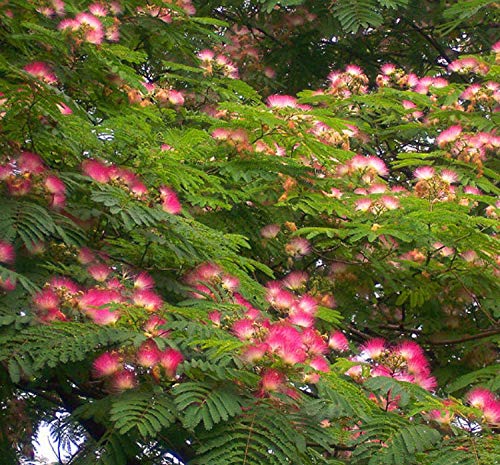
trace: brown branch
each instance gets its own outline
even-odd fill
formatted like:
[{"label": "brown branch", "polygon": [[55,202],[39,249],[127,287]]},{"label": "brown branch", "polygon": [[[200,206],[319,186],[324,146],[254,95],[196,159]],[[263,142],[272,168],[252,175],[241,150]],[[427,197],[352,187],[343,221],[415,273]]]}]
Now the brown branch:
[{"label": "brown branch", "polygon": [[482,332],[477,334],[469,335],[465,335],[461,337],[453,339],[443,339],[443,340],[431,337],[429,339],[429,343],[433,345],[445,345],[458,344],[464,342],[481,339],[500,334],[500,328],[496,328]]}]

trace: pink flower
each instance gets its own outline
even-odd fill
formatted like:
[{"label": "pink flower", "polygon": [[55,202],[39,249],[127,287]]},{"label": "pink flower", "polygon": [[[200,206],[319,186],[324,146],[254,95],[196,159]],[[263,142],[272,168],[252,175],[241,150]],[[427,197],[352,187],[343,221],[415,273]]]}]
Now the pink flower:
[{"label": "pink flower", "polygon": [[396,347],[396,352],[402,357],[406,360],[409,360],[424,356],[424,351],[416,342],[412,341],[405,341],[401,343]]},{"label": "pink flower", "polygon": [[312,328],[307,328],[302,331],[301,340],[303,345],[309,354],[318,355],[326,353],[328,350],[328,346],[326,342],[320,333],[316,330]]},{"label": "pink flower", "polygon": [[111,382],[111,387],[113,390],[120,391],[132,389],[136,386],[137,382],[135,373],[131,371],[127,370],[121,370],[116,372],[112,375]]},{"label": "pink flower", "polygon": [[160,189],[160,198],[162,202],[162,209],[166,212],[172,214],[178,214],[182,211],[182,207],[180,202],[177,196],[177,193],[172,189],[163,185]]},{"label": "pink flower", "polygon": [[146,272],[142,271],[144,272],[139,273],[134,280],[134,288],[142,290],[150,289],[154,287],[154,281],[152,277]]},{"label": "pink flower", "polygon": [[[95,289],[95,288],[87,291],[84,295],[80,297],[79,301],[79,305],[82,310],[88,312],[92,310],[103,306],[108,304],[119,303],[123,300],[121,295],[118,291],[114,290],[102,289]],[[108,310],[108,307],[103,309]]]},{"label": "pink flower", "polygon": [[62,102],[60,102],[56,104],[56,105],[59,110],[61,114],[66,115],[71,115],[73,112],[71,108],[69,106]]},{"label": "pink flower", "polygon": [[168,99],[171,104],[177,106],[181,106],[184,104],[185,100],[183,95],[182,92],[174,90],[169,90],[168,93]]},{"label": "pink flower", "polygon": [[141,290],[137,290],[133,293],[132,298],[133,303],[136,305],[144,308],[148,311],[155,311],[161,308],[163,301],[161,297],[157,294],[150,290],[145,289]]},{"label": "pink flower", "polygon": [[355,210],[358,211],[364,212],[368,211],[371,207],[372,203],[371,199],[367,198],[362,198],[355,201]]},{"label": "pink flower", "polygon": [[393,210],[399,208],[400,204],[398,199],[394,197],[390,196],[383,196],[382,198],[381,196],[381,201],[385,208],[389,210]]},{"label": "pink flower", "polygon": [[104,30],[101,21],[97,17],[92,14],[81,12],[76,15],[75,19],[79,25],[79,29],[82,29],[84,32],[84,37],[87,42],[97,45],[101,44],[104,38]]},{"label": "pink flower", "polygon": [[325,372],[329,372],[330,370],[329,364],[327,360],[324,357],[320,356],[316,356],[310,361],[309,365],[313,368],[318,371]]},{"label": "pink flower", "polygon": [[312,249],[311,245],[307,239],[299,237],[294,237],[285,247],[287,254],[293,257],[299,257],[304,256],[310,254]]},{"label": "pink flower", "polygon": [[436,141],[439,147],[443,147],[447,144],[456,140],[460,135],[462,131],[462,127],[459,125],[454,125],[443,131],[439,135],[436,139]]},{"label": "pink flower", "polygon": [[286,379],[284,374],[278,370],[272,369],[265,369],[261,376],[261,385],[263,390],[268,392],[275,391],[279,390],[284,384]]},{"label": "pink flower", "polygon": [[347,339],[344,334],[340,331],[336,331],[332,332],[329,337],[328,346],[334,350],[341,352],[349,350],[349,344]]},{"label": "pink flower", "polygon": [[167,321],[164,319],[156,315],[152,315],[147,321],[144,325],[143,328],[148,336],[159,337],[168,337],[169,331],[165,329],[161,329],[160,326],[165,325]]},{"label": "pink flower", "polygon": [[4,241],[0,241],[0,262],[5,263],[13,263],[15,259],[15,251],[13,245],[9,243]]},{"label": "pink flower", "polygon": [[367,357],[371,359],[376,359],[380,357],[384,353],[386,349],[386,341],[382,338],[373,338],[360,346],[361,353]]},{"label": "pink flower", "polygon": [[175,378],[177,369],[179,364],[184,360],[182,353],[172,348],[168,348],[161,353],[160,358],[160,365],[165,369],[166,373],[169,378]]},{"label": "pink flower", "polygon": [[137,363],[142,366],[148,368],[153,366],[159,363],[160,359],[161,353],[156,344],[153,340],[147,340],[140,346],[136,354]]},{"label": "pink flower", "polygon": [[121,358],[117,353],[113,352],[105,352],[95,359],[93,363],[93,373],[95,377],[104,377],[112,375],[122,368]]},{"label": "pink flower", "polygon": [[37,308],[41,310],[45,310],[56,309],[60,302],[59,298],[55,292],[48,288],[46,288],[41,291],[35,294],[33,298],[33,302]]},{"label": "pink flower", "polygon": [[271,108],[297,108],[297,98],[287,95],[281,95],[276,94],[270,95],[267,99],[267,105]]},{"label": "pink flower", "polygon": [[82,247],[79,251],[77,259],[78,259],[78,262],[85,265],[91,263],[96,259],[95,255],[90,249],[86,247]]},{"label": "pink flower", "polygon": [[254,363],[262,359],[266,353],[268,349],[267,344],[263,343],[259,343],[254,345],[249,346],[242,352],[241,358],[245,361],[249,363]]},{"label": "pink flower", "polygon": [[85,175],[90,177],[96,181],[100,183],[105,183],[109,182],[110,178],[110,169],[111,168],[96,160],[87,160],[82,163],[82,170]]},{"label": "pink flower", "polygon": [[297,305],[298,309],[308,314],[313,315],[317,312],[318,306],[318,304],[315,298],[311,296],[306,294],[299,299]]},{"label": "pink flower", "polygon": [[268,239],[272,239],[276,237],[280,231],[280,225],[276,224],[270,224],[265,226],[260,230],[260,234],[263,238]]},{"label": "pink flower", "polygon": [[478,387],[473,389],[466,395],[466,399],[470,405],[476,408],[482,409],[490,402],[495,400],[495,396],[492,392],[485,388]]},{"label": "pink flower", "polygon": [[369,156],[368,159],[368,166],[374,170],[379,176],[386,176],[389,172],[388,168],[383,160],[375,156]]},{"label": "pink flower", "polygon": [[79,292],[79,286],[70,279],[65,277],[56,277],[51,278],[50,284],[52,288],[58,290],[70,293],[71,294],[75,294]]},{"label": "pink flower", "polygon": [[496,424],[500,422],[500,403],[497,399],[493,398],[488,400],[485,404],[483,408],[483,415],[486,422]]},{"label": "pink flower", "polygon": [[201,50],[197,55],[197,57],[201,60],[206,62],[214,60],[215,54],[212,50],[206,49],[203,50]]},{"label": "pink flower", "polygon": [[1,289],[6,292],[10,292],[13,291],[16,287],[16,279],[14,278],[9,277],[5,279],[4,279],[0,277],[0,289]]},{"label": "pink flower", "polygon": [[255,333],[255,329],[253,325],[253,321],[248,319],[241,319],[234,322],[231,329],[233,333],[241,340],[248,340],[253,338]]},{"label": "pink flower", "polygon": [[356,65],[350,64],[352,65],[347,65],[345,71],[348,74],[354,76],[359,76],[364,73],[363,72],[362,68],[357,65]]},{"label": "pink flower", "polygon": [[413,174],[416,179],[423,180],[428,180],[432,178],[434,176],[435,172],[434,168],[430,166],[423,166],[416,169]]},{"label": "pink flower", "polygon": [[107,265],[101,264],[96,264],[89,266],[87,269],[88,272],[96,281],[101,282],[105,282],[111,272],[111,270]]},{"label": "pink flower", "polygon": [[33,62],[28,64],[23,68],[26,72],[30,74],[36,78],[48,84],[54,84],[57,82],[57,78],[46,63],[36,61],[38,62]]},{"label": "pink flower", "polygon": [[301,310],[297,310],[289,315],[289,320],[292,324],[306,328],[311,328],[314,324],[314,318],[312,315]]},{"label": "pink flower", "polygon": [[44,184],[48,192],[52,193],[53,194],[64,194],[66,188],[64,184],[61,179],[54,175],[49,175],[45,180]]},{"label": "pink flower", "polygon": [[394,64],[390,63],[385,63],[387,64],[382,65],[381,70],[382,74],[386,75],[387,76],[391,75],[396,71],[396,67]]},{"label": "pink flower", "polygon": [[40,156],[34,153],[23,151],[17,161],[19,168],[23,171],[28,172],[34,174],[40,174],[44,172],[45,168],[44,163]]},{"label": "pink flower", "polygon": [[108,13],[107,8],[106,6],[100,3],[94,3],[88,6],[89,11],[92,15],[97,16],[105,17]]},{"label": "pink flower", "polygon": [[440,174],[441,179],[447,183],[448,184],[456,183],[458,180],[458,174],[451,170],[443,170]]},{"label": "pink flower", "polygon": [[302,288],[308,280],[308,276],[306,272],[298,271],[293,271],[288,274],[282,281],[283,285],[288,288],[294,290]]}]

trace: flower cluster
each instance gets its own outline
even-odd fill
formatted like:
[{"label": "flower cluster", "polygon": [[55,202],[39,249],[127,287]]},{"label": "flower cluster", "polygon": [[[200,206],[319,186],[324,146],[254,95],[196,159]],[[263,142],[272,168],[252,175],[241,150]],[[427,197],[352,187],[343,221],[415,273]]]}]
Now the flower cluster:
[{"label": "flower cluster", "polygon": [[[149,201],[150,197],[148,188],[140,179],[137,175],[128,169],[111,164],[106,164],[94,159],[88,159],[82,163],[82,172],[95,181],[102,184],[111,184],[117,186],[126,190],[135,198],[142,201]],[[154,197],[153,200],[159,201],[164,211],[171,214],[179,214],[182,208],[176,192],[172,189],[166,186],[159,187],[159,196]]]},{"label": "flower cluster", "polygon": [[180,364],[184,359],[182,353],[174,348],[168,347],[162,350],[158,347],[158,343],[152,339],[148,339],[141,344],[139,348],[123,348],[119,351],[104,352],[95,359],[92,366],[92,371],[95,378],[103,379],[109,390],[113,392],[122,391],[135,388],[138,384],[141,377],[150,377],[157,382],[165,378],[169,380],[174,380],[177,376],[176,372]]},{"label": "flower cluster", "polygon": [[220,73],[224,76],[233,79],[237,79],[239,76],[238,69],[230,59],[225,55],[220,53],[216,54],[213,50],[205,49],[200,51],[197,55],[201,63],[200,64],[201,68],[205,71],[206,75],[211,75],[215,73]]},{"label": "flower cluster", "polygon": [[382,338],[374,338],[361,345],[359,354],[350,359],[354,362],[362,362],[362,364],[353,366],[348,370],[346,374],[361,382],[370,377],[384,376],[393,378],[397,380],[414,383],[428,390],[433,390],[436,386],[436,380],[431,374],[430,366],[422,348],[415,341],[405,341],[395,345],[391,345]]},{"label": "flower cluster", "polygon": [[66,195],[66,188],[62,180],[49,169],[39,155],[33,152],[23,151],[17,157],[6,159],[0,166],[0,182],[4,183],[8,193],[13,196],[24,196],[31,193],[36,194],[42,194],[47,200],[51,208],[58,209],[65,207]]}]

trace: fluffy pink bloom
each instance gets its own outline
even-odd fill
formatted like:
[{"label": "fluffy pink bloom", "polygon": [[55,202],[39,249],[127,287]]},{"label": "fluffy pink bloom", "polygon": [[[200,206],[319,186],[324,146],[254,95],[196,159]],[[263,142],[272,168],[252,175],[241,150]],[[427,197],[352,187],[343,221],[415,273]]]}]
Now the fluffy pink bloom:
[{"label": "fluffy pink bloom", "polygon": [[440,174],[441,179],[444,181],[449,184],[456,183],[458,180],[458,175],[454,171],[445,169]]},{"label": "fluffy pink bloom", "polygon": [[41,291],[35,294],[33,298],[33,302],[37,308],[41,310],[45,310],[54,309],[58,307],[60,303],[59,297],[57,295],[51,288],[46,288]]},{"label": "fluffy pink bloom", "polygon": [[459,125],[454,125],[441,132],[436,139],[436,141],[439,147],[443,147],[447,144],[456,140],[460,135],[462,131],[462,127]]},{"label": "fluffy pink bloom", "polygon": [[71,108],[69,106],[62,102],[60,102],[56,104],[56,105],[59,110],[61,114],[66,115],[71,115],[73,112]]},{"label": "fluffy pink bloom", "polygon": [[234,334],[241,340],[248,340],[253,338],[255,334],[255,329],[253,325],[254,321],[247,319],[241,319],[234,322],[231,329]]},{"label": "fluffy pink bloom", "polygon": [[17,161],[19,168],[23,171],[28,172],[34,174],[40,174],[44,172],[45,168],[44,163],[40,156],[34,153],[23,151]]},{"label": "fluffy pink bloom", "polygon": [[281,310],[285,310],[290,309],[293,305],[295,300],[295,296],[290,292],[280,288],[280,287],[277,288],[273,285],[268,284],[267,289],[266,300],[274,307]]},{"label": "fluffy pink bloom", "polygon": [[98,17],[104,17],[107,15],[108,11],[106,6],[100,3],[94,3],[90,5],[89,5],[88,9],[91,14]]},{"label": "fluffy pink bloom", "polygon": [[380,200],[385,208],[389,210],[393,210],[399,208],[400,204],[398,199],[394,197],[390,196],[382,196]]},{"label": "fluffy pink bloom", "polygon": [[298,309],[299,309],[308,314],[313,315],[317,312],[318,306],[318,304],[315,298],[311,296],[306,294],[299,299],[297,305]]},{"label": "fluffy pink bloom", "polygon": [[161,352],[156,344],[153,340],[147,340],[140,346],[136,354],[137,363],[142,366],[148,368],[153,366],[157,364],[160,360]]},{"label": "fluffy pink bloom", "polygon": [[142,290],[150,289],[154,287],[154,281],[152,277],[146,272],[143,271],[136,276],[134,280],[134,288]]},{"label": "fluffy pink bloom", "polygon": [[402,357],[406,360],[410,360],[415,358],[424,356],[424,351],[416,342],[412,341],[404,341],[399,344],[396,348],[396,352]]},{"label": "fluffy pink bloom", "polygon": [[79,286],[70,279],[65,277],[56,277],[51,278],[50,284],[53,289],[60,290],[71,294],[75,294],[79,292]]},{"label": "fluffy pink bloom", "polygon": [[318,355],[326,353],[328,350],[328,346],[326,342],[319,332],[312,328],[307,328],[302,331],[301,337],[301,341],[303,345],[309,354]]},{"label": "fluffy pink bloom", "polygon": [[111,272],[111,268],[104,264],[93,264],[95,265],[90,265],[87,269],[88,273],[97,281],[100,282],[104,282],[108,277]]},{"label": "fluffy pink bloom", "polygon": [[112,375],[111,382],[111,387],[113,390],[120,391],[132,389],[136,386],[137,382],[135,373],[131,371],[127,370],[119,370]]},{"label": "fluffy pink bloom", "polygon": [[47,191],[53,194],[64,194],[64,193],[66,189],[64,184],[62,180],[56,176],[54,175],[49,175],[45,180],[44,184]]},{"label": "fluffy pink bloom", "polygon": [[325,372],[329,372],[330,370],[329,364],[327,360],[322,356],[316,356],[310,361],[309,365],[313,368],[318,371]]},{"label": "fluffy pink bloom", "polygon": [[396,70],[396,66],[394,64],[390,63],[387,63],[383,65],[382,64],[381,71],[383,74],[388,76],[393,74]]},{"label": "fluffy pink bloom", "polygon": [[260,234],[263,238],[268,239],[272,239],[276,237],[280,231],[280,225],[276,224],[270,224],[265,226],[260,230]]},{"label": "fluffy pink bloom", "polygon": [[416,169],[415,168],[414,174],[413,172],[415,178],[421,180],[428,180],[430,179],[434,176],[435,172],[434,168],[430,166],[422,166]]},{"label": "fluffy pink bloom", "polygon": [[77,14],[75,18],[78,24],[80,29],[84,30],[84,37],[87,42],[97,45],[101,44],[103,40],[105,35],[102,23],[97,17],[91,14],[83,12]]},{"label": "fluffy pink bloom", "polygon": [[9,243],[4,241],[0,241],[0,262],[5,263],[10,263],[14,262],[15,258],[15,251],[13,245]]},{"label": "fluffy pink bloom", "polygon": [[91,263],[96,259],[95,255],[90,249],[86,247],[82,247],[79,251],[77,259],[78,259],[79,263],[86,265],[87,264]]},{"label": "fluffy pink bloom", "polygon": [[500,423],[500,401],[496,399],[491,399],[487,401],[482,409],[483,411],[483,416],[486,422],[495,424]]},{"label": "fluffy pink bloom", "polygon": [[266,353],[268,349],[268,345],[264,343],[259,343],[257,344],[251,345],[245,348],[242,354],[241,353],[241,358],[245,361],[249,363],[254,363],[259,360],[263,358]]},{"label": "fluffy pink bloom", "polygon": [[297,108],[297,98],[287,95],[281,95],[276,94],[270,95],[267,99],[267,105],[271,108]]},{"label": "fluffy pink bloom", "polygon": [[179,364],[184,360],[182,353],[172,348],[168,348],[161,353],[160,360],[160,365],[165,369],[166,373],[169,378],[174,378]]},{"label": "fluffy pink bloom", "polygon": [[4,279],[0,277],[0,289],[1,289],[6,292],[10,292],[14,290],[15,289],[17,284],[15,278],[11,278],[9,277],[5,279]]},{"label": "fluffy pink bloom", "polygon": [[153,291],[145,289],[137,290],[133,293],[132,298],[133,303],[136,305],[144,308],[148,311],[155,311],[159,309],[163,305],[163,301],[161,297]]},{"label": "fluffy pink bloom", "polygon": [[464,192],[465,194],[476,195],[482,195],[482,194],[481,190],[474,186],[465,186],[464,188]]},{"label": "fluffy pink bloom", "polygon": [[226,274],[221,277],[221,284],[223,288],[229,291],[234,292],[238,289],[240,282],[239,284],[239,279],[234,276],[227,274]]},{"label": "fluffy pink bloom", "polygon": [[349,350],[349,346],[348,341],[344,334],[340,331],[339,332],[338,330],[331,333],[328,342],[328,346],[334,350],[341,352]]},{"label": "fluffy pink bloom", "polygon": [[371,359],[376,359],[380,357],[384,353],[386,349],[386,341],[382,338],[374,338],[361,345],[360,348],[362,354]]},{"label": "fluffy pink bloom", "polygon": [[283,285],[288,288],[294,290],[302,288],[308,280],[308,276],[306,272],[298,271],[291,271],[282,281]]},{"label": "fluffy pink bloom", "polygon": [[304,256],[310,254],[312,250],[311,245],[307,239],[300,237],[294,237],[285,247],[287,254],[293,257],[299,257]]},{"label": "fluffy pink bloom", "polygon": [[274,352],[278,350],[288,344],[296,345],[301,343],[301,333],[297,329],[292,326],[283,324],[276,324],[270,327],[269,332],[264,342],[268,345],[270,351]]},{"label": "fluffy pink bloom", "polygon": [[[434,421],[441,424],[449,425],[454,417],[454,413],[449,410],[445,409],[436,409],[428,412],[429,418]],[[444,406],[453,405],[453,401],[449,400],[444,400],[443,402]]]},{"label": "fluffy pink bloom", "polygon": [[163,185],[160,189],[160,197],[162,204],[162,209],[166,212],[172,214],[178,214],[181,212],[182,208],[181,204],[177,196],[177,193],[172,189]]},{"label": "fluffy pink bloom", "polygon": [[261,380],[261,385],[263,390],[268,392],[275,391],[279,390],[283,385],[286,379],[284,374],[278,370],[272,369],[267,369],[262,373]]},{"label": "fluffy pink bloom", "polygon": [[368,159],[368,166],[374,170],[376,171],[379,176],[386,176],[389,172],[388,168],[383,160],[375,156],[369,156]]},{"label": "fluffy pink bloom", "polygon": [[57,82],[57,78],[50,68],[46,63],[37,61],[38,62],[33,62],[28,64],[23,68],[26,72],[30,74],[36,78],[48,84],[54,84]]},{"label": "fluffy pink bloom", "polygon": [[107,325],[116,323],[120,317],[120,311],[112,311],[106,307],[102,309],[91,309],[87,310],[87,314],[93,321],[95,323],[99,325]]},{"label": "fluffy pink bloom", "polygon": [[366,212],[367,211],[371,208],[372,204],[372,203],[371,199],[367,198],[362,198],[355,201],[355,210],[358,211]]},{"label": "fluffy pink bloom", "polygon": [[345,71],[348,74],[354,76],[359,76],[364,73],[363,72],[362,68],[357,65],[356,65],[350,64],[352,65],[347,65]]},{"label": "fluffy pink bloom", "polygon": [[292,324],[306,328],[311,328],[314,324],[314,318],[312,315],[301,310],[297,310],[290,314],[288,319]]},{"label": "fluffy pink bloom", "polygon": [[495,400],[495,396],[492,392],[485,388],[478,387],[473,389],[466,395],[466,399],[470,405],[476,408],[482,409],[490,402]]},{"label": "fluffy pink bloom", "polygon": [[169,335],[169,331],[165,329],[161,329],[160,326],[166,324],[166,320],[156,315],[152,315],[146,322],[143,327],[148,336],[159,337],[165,337]]},{"label": "fluffy pink bloom", "polygon": [[118,303],[122,301],[122,297],[120,293],[115,290],[103,289],[89,289],[84,295],[80,297],[79,302],[80,308],[84,311],[88,311],[97,308],[99,308],[105,305],[114,303]]},{"label": "fluffy pink bloom", "polygon": [[117,353],[113,352],[105,352],[95,359],[93,363],[93,373],[95,377],[104,377],[112,375],[122,368],[121,358]]},{"label": "fluffy pink bloom", "polygon": [[174,90],[169,90],[168,93],[168,101],[173,105],[177,106],[181,106],[184,104],[185,100],[183,95],[182,92]]},{"label": "fluffy pink bloom", "polygon": [[96,181],[101,183],[105,183],[109,182],[110,178],[110,169],[111,168],[96,160],[87,160],[82,163],[82,170],[85,175],[90,177]]},{"label": "fluffy pink bloom", "polygon": [[215,54],[212,50],[206,49],[203,50],[201,50],[197,55],[197,57],[201,60],[206,62],[214,60]]}]

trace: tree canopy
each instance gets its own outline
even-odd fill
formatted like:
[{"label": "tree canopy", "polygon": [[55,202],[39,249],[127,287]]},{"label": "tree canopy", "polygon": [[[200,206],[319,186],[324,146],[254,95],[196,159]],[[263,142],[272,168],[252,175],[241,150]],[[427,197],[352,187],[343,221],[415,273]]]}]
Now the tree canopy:
[{"label": "tree canopy", "polygon": [[63,464],[213,464],[492,465],[500,455],[497,436],[500,418],[498,354],[499,308],[498,186],[500,41],[495,43],[499,23],[498,4],[487,0],[433,1],[418,0],[248,1],[133,0],[92,2],[77,0],[8,0],[0,11],[0,447],[5,463],[41,463],[32,446],[41,425],[49,425]]}]

